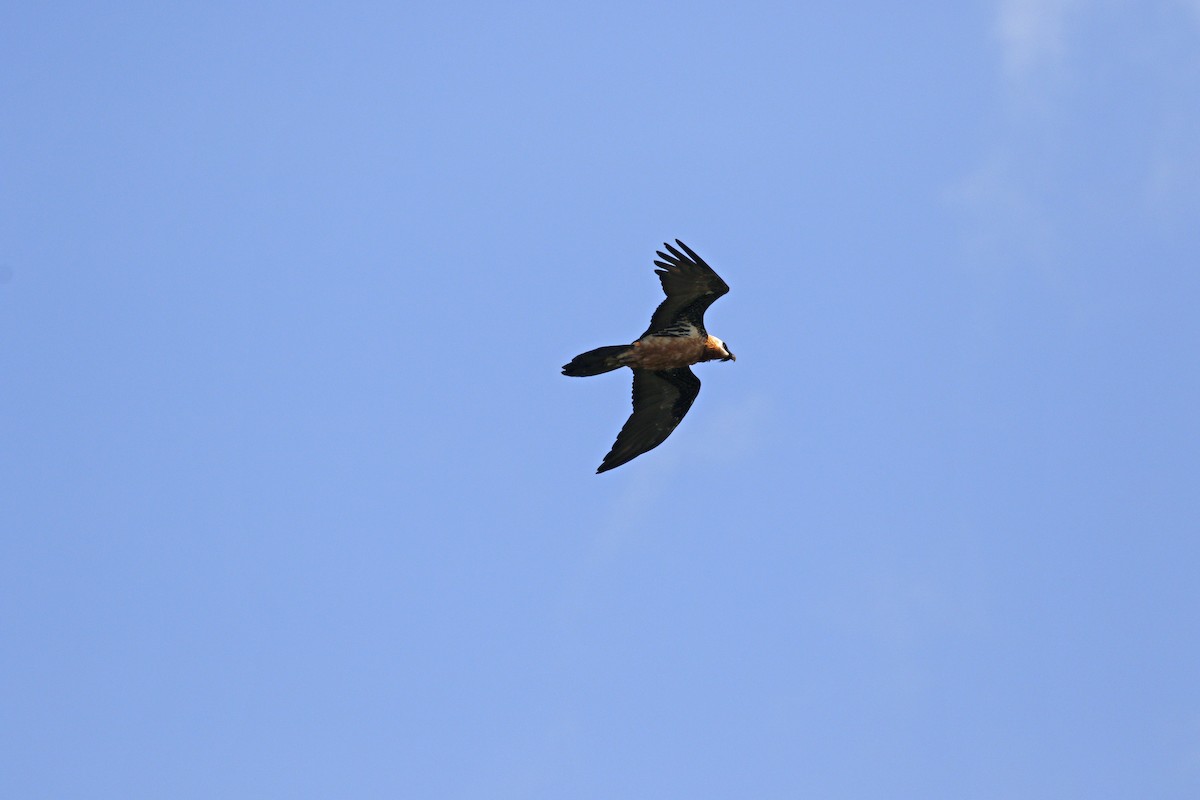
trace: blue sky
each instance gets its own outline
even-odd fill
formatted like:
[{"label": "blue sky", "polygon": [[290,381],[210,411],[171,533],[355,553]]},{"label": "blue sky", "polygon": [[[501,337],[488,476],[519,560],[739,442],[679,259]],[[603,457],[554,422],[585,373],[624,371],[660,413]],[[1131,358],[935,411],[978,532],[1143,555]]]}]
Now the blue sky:
[{"label": "blue sky", "polygon": [[[1200,4],[1183,0],[984,0],[963,3],[751,4],[29,4],[5,11],[0,50],[0,745],[0,794],[13,797],[864,798],[1194,798],[1200,790],[1200,376]],[[698,366],[705,387],[688,417],[664,446],[609,474],[592,474],[628,413],[628,374],[566,380],[558,367],[579,351],[636,337],[661,297],[650,263],[660,243],[678,236],[714,265],[733,288],[707,315],[739,360]]]}]

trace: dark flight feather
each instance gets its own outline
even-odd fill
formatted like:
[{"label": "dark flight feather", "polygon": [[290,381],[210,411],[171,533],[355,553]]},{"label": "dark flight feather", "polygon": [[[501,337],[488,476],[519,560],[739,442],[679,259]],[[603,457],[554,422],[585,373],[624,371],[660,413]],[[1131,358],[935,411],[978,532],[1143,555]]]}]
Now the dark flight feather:
[{"label": "dark flight feather", "polygon": [[689,410],[701,387],[701,382],[688,367],[657,371],[633,368],[633,412],[622,428],[613,446],[598,469],[597,473],[615,468],[656,447],[666,440]]},{"label": "dark flight feather", "polygon": [[650,326],[644,335],[668,328],[682,320],[693,323],[704,334],[703,314],[717,298],[729,292],[729,287],[704,260],[698,256],[680,240],[676,239],[677,249],[669,244],[664,244],[668,252],[656,251],[660,259],[655,261],[666,298],[658,307],[652,316]]}]

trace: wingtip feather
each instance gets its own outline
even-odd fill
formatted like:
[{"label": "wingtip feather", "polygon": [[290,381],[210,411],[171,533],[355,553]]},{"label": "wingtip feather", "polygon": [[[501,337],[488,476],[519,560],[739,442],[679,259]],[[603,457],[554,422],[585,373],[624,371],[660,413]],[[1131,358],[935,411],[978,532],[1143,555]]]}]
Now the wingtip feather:
[{"label": "wingtip feather", "polygon": [[701,264],[705,262],[698,257],[695,252],[679,239],[676,239],[676,242],[685,253],[694,261]]}]

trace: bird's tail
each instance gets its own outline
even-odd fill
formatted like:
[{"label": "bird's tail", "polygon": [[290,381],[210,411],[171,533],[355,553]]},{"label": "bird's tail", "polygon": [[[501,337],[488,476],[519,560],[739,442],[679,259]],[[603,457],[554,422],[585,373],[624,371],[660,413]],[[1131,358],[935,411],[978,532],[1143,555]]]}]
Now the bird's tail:
[{"label": "bird's tail", "polygon": [[618,345],[601,347],[579,355],[574,358],[562,368],[562,374],[573,377],[583,377],[597,375],[617,369],[624,365],[618,357],[630,349],[630,345]]}]

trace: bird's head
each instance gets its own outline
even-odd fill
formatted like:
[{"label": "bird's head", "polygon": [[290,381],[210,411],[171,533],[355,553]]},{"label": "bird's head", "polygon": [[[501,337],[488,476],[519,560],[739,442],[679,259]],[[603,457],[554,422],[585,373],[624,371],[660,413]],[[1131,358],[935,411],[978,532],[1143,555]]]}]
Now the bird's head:
[{"label": "bird's head", "polygon": [[736,357],[722,340],[714,336],[710,335],[706,344],[705,360],[736,361]]}]

